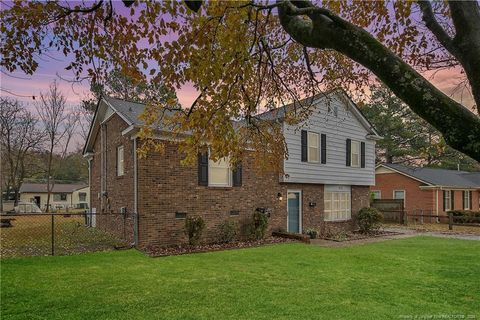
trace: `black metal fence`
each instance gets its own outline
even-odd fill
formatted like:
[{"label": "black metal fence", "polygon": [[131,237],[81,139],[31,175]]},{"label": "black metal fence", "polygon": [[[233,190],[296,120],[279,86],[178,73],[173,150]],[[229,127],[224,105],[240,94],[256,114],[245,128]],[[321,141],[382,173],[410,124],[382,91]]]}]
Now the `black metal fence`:
[{"label": "black metal fence", "polygon": [[48,255],[66,255],[76,253],[107,250],[114,248],[130,247],[135,243],[136,233],[136,227],[138,220],[137,213],[111,213],[99,214],[91,212],[83,213],[32,213],[0,214],[0,252],[2,257]]}]

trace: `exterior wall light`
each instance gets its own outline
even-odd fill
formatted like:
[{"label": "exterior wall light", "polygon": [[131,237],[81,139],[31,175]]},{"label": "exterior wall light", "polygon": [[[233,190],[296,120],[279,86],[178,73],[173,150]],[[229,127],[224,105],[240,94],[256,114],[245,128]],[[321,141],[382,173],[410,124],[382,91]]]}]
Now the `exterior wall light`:
[{"label": "exterior wall light", "polygon": [[280,201],[284,200],[283,199],[282,194],[280,193],[277,194],[277,199]]}]

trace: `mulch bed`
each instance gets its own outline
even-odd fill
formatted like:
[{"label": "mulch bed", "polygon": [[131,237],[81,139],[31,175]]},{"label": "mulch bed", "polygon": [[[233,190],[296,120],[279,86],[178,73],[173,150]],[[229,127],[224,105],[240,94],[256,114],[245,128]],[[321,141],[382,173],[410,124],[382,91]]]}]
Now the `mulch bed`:
[{"label": "mulch bed", "polygon": [[403,234],[399,232],[387,231],[377,231],[372,233],[366,234],[354,231],[354,232],[343,233],[337,236],[323,237],[322,239],[331,241],[340,242],[358,240],[388,236]]},{"label": "mulch bed", "polygon": [[290,242],[296,242],[296,240],[279,237],[272,236],[261,240],[251,241],[242,241],[227,243],[208,244],[204,244],[193,246],[187,244],[178,246],[164,247],[150,247],[146,248],[146,253],[153,257],[160,257],[167,256],[188,254],[193,253],[201,253],[235,249],[258,247],[262,246],[267,245]]}]

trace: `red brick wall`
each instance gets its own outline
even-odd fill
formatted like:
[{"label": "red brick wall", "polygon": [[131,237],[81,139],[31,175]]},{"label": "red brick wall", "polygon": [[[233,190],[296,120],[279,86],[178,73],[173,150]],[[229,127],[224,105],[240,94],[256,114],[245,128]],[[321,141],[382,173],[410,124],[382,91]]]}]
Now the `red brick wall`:
[{"label": "red brick wall", "polygon": [[381,199],[393,199],[393,190],[405,190],[405,209],[410,213],[416,210],[431,210],[435,213],[436,208],[435,201],[435,193],[431,190],[421,190],[419,187],[424,184],[416,180],[410,178],[398,173],[385,173],[381,174],[376,174],[375,180],[376,180],[375,186],[370,187],[371,190],[381,190]]},{"label": "red brick wall", "polygon": [[[251,158],[246,157],[243,162],[243,168],[242,187],[221,188],[198,186],[198,172],[197,167],[180,166],[180,161],[183,157],[174,143],[167,143],[164,155],[151,153],[146,159],[139,160],[138,165],[139,187],[139,241],[140,247],[173,245],[185,242],[184,227],[185,220],[175,219],[175,212],[185,212],[189,215],[199,215],[203,217],[206,223],[204,241],[215,241],[218,230],[218,226],[227,219],[237,220],[241,224],[249,220],[254,211],[258,207],[270,208],[271,212],[269,220],[269,233],[273,230],[287,230],[287,190],[302,190],[302,229],[314,228],[321,232],[325,232],[326,225],[323,221],[323,198],[324,186],[311,184],[291,184],[279,183],[278,174],[274,173],[259,173],[253,167],[253,162]],[[368,187],[352,187],[353,212],[368,204]],[[352,221],[344,223],[327,223],[330,228],[352,228]],[[231,210],[239,211],[239,216],[233,217],[229,214]],[[282,194],[283,200],[279,201],[277,197],[278,192]],[[316,202],[316,207],[310,207],[309,202]]]},{"label": "red brick wall", "polygon": [[[320,184],[293,184],[279,183],[278,174],[257,172],[253,167],[253,161],[247,157],[243,162],[242,187],[220,188],[198,186],[197,167],[187,167],[180,164],[182,157],[175,143],[167,143],[165,154],[152,153],[145,159],[138,159],[138,183],[139,247],[175,245],[186,242],[184,231],[184,220],[176,219],[175,212],[185,212],[189,215],[201,215],[207,223],[203,241],[215,241],[218,234],[218,226],[227,219],[237,220],[240,226],[249,220],[257,207],[270,208],[269,228],[268,233],[274,230],[287,230],[287,190],[302,190],[302,230],[313,228],[323,233],[353,228],[353,221],[323,223],[324,186]],[[108,196],[102,200],[97,196],[101,191],[101,136],[100,131],[94,143],[92,166],[91,206],[101,213],[118,213],[121,207],[126,207],[129,212],[134,212],[133,141],[128,137],[123,137],[120,132],[128,126],[119,116],[115,115],[106,122],[107,159],[106,188]],[[368,205],[368,186],[352,187],[352,212],[356,212],[362,207]],[[97,226],[111,232],[119,233],[123,230],[117,216],[99,216]],[[125,175],[121,177],[116,176],[116,148],[120,145],[124,146]],[[129,227],[128,235],[133,241],[133,227]],[[232,210],[240,211],[238,216],[229,216]],[[284,200],[279,201],[276,196],[280,192]],[[310,207],[309,202],[316,202],[316,207]],[[132,225],[132,221],[127,221],[128,226]]]},{"label": "red brick wall", "polygon": [[[382,199],[393,199],[393,190],[406,190],[406,209],[409,214],[420,209],[426,211],[424,214],[436,214],[437,206],[436,200],[437,194],[437,190],[423,190],[419,187],[423,185],[422,183],[398,173],[384,173],[380,174],[376,174],[376,185],[369,188],[372,190],[380,190]],[[454,195],[454,209],[459,210],[463,209],[462,190],[451,190]],[[479,191],[472,191],[472,210],[479,210]],[[443,207],[443,191],[438,189],[438,214],[445,214]]]},{"label": "red brick wall", "polygon": [[[101,155],[102,151],[101,144],[101,132],[100,130],[95,138],[93,150],[93,157],[91,165],[91,187],[90,191],[91,207],[96,209],[97,215],[97,227],[116,234],[123,236],[123,216],[119,215],[121,207],[126,207],[129,213],[134,213],[134,195],[133,184],[134,180],[133,165],[133,141],[128,137],[122,136],[121,132],[128,127],[127,123],[115,113],[111,118],[104,123],[106,136],[106,157],[107,161],[106,172],[106,191],[108,196],[101,198]],[[117,176],[116,166],[117,158],[117,147],[123,145],[124,147],[124,162],[125,170],[123,176]],[[126,222],[127,228],[127,236],[129,241],[133,241],[133,224],[132,217],[128,216]],[[103,214],[115,214],[108,216]]]},{"label": "red brick wall", "polygon": [[[451,209],[453,210],[463,210],[463,195],[462,190],[451,190],[454,195],[454,208]],[[480,210],[479,207],[479,196],[480,192],[478,191],[472,191],[472,206],[471,210],[476,211]],[[445,213],[443,210],[443,191],[439,190],[438,194],[439,204],[439,212],[441,213]]]}]

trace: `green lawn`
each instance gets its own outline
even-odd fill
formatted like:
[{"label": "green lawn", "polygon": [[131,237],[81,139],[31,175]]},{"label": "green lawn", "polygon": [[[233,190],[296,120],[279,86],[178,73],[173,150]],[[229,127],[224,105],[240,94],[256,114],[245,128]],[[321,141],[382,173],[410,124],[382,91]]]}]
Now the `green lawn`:
[{"label": "green lawn", "polygon": [[134,250],[58,257],[40,257],[7,259],[1,260],[1,319],[318,319],[406,319],[405,316],[466,316],[480,318],[480,242],[426,237],[419,237],[345,248],[325,248],[295,243],[248,249],[160,258],[149,258]]}]

